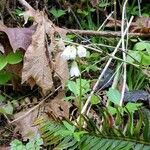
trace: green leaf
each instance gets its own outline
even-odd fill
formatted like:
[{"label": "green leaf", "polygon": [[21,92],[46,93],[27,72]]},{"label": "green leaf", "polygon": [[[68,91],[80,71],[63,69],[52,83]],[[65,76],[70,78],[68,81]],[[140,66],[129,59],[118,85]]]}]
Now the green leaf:
[{"label": "green leaf", "polygon": [[[137,109],[138,111],[138,108],[143,104],[139,103],[134,103],[128,102],[125,107],[127,108],[130,113],[134,113]],[[125,110],[126,110],[126,109],[125,108]]]},{"label": "green leaf", "polygon": [[12,52],[8,54],[6,58],[8,63],[11,64],[16,64],[22,61],[23,57],[23,54],[19,51],[18,51],[15,53]]},{"label": "green leaf", "polygon": [[148,66],[146,65],[150,65],[150,55],[145,55],[147,54],[142,53],[142,58],[141,62],[142,64]]},{"label": "green leaf", "polygon": [[51,15],[52,13],[54,17],[57,18],[61,17],[61,16],[65,15],[65,11],[60,9],[52,8],[50,11]]},{"label": "green leaf", "polygon": [[120,99],[121,99],[121,95],[119,91],[115,89],[109,88],[109,91],[107,92],[108,100],[112,102],[117,105],[119,105]]},{"label": "green leaf", "polygon": [[[128,53],[130,55],[127,55],[127,62],[132,63],[136,62],[135,61],[135,60],[139,62],[141,61],[141,56],[139,52],[137,51],[133,51],[129,50]],[[130,56],[131,56],[131,57],[130,58]],[[133,60],[133,58],[134,58],[134,59]]]},{"label": "green leaf", "polygon": [[83,97],[88,91],[90,91],[90,85],[88,80],[82,79],[81,80],[81,88],[80,85],[80,79],[76,79],[76,83],[78,96],[80,96],[80,87],[81,89],[81,93]]},{"label": "green leaf", "polygon": [[85,80],[86,79],[81,79],[81,87],[80,84],[80,79],[77,79],[76,82],[72,81],[68,81],[68,84],[67,85],[70,91],[73,92],[76,97],[79,97],[80,95],[80,91],[81,89],[81,93],[82,95],[80,96],[84,96],[89,90],[90,92],[90,86],[89,81]]},{"label": "green leaf", "polygon": [[1,71],[0,74],[0,85],[4,85],[5,84],[11,79],[12,75],[10,73],[3,71]]},{"label": "green leaf", "polygon": [[140,42],[139,42],[135,44],[133,49],[136,50],[140,50],[141,51],[145,49],[146,49],[145,43],[146,42],[142,41]]},{"label": "green leaf", "polygon": [[98,95],[93,95],[91,98],[91,104],[95,105],[99,103],[100,103],[100,97],[96,96]]},{"label": "green leaf", "polygon": [[117,112],[116,108],[112,107],[113,106],[108,106],[108,112],[112,115],[116,114]]},{"label": "green leaf", "polygon": [[68,85],[67,85],[70,91],[74,93],[75,96],[78,96],[77,87],[75,82],[73,81],[68,81]]},{"label": "green leaf", "polygon": [[1,70],[7,65],[7,61],[4,55],[0,55],[0,70]]},{"label": "green leaf", "polygon": [[145,44],[147,53],[150,55],[150,41],[148,44],[148,42]]},{"label": "green leaf", "polygon": [[6,114],[11,114],[9,115],[13,114],[13,107],[11,103],[11,102],[8,101],[8,105],[7,103],[4,107],[3,105],[3,112]]},{"label": "green leaf", "polygon": [[9,150],[26,150],[25,146],[22,144],[22,142],[16,139],[14,140],[10,143],[11,147],[11,149]]}]

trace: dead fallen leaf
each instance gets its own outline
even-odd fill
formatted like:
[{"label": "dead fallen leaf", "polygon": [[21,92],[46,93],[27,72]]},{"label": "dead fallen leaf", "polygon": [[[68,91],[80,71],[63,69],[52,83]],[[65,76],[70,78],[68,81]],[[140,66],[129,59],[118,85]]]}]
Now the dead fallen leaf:
[{"label": "dead fallen leaf", "polygon": [[61,91],[54,99],[49,102],[51,103],[46,104],[46,105],[45,109],[47,113],[53,114],[55,117],[60,119],[65,118],[69,118],[69,110],[71,106],[72,105],[68,102],[63,100],[64,96],[64,91]]},{"label": "dead fallen leaf", "polygon": [[[23,140],[27,141],[25,140],[29,139],[34,135],[38,133],[38,131],[37,127],[33,126],[33,124],[39,113],[39,109],[38,108],[34,110],[29,113],[28,115],[23,118],[19,120],[14,123],[15,124],[17,129],[15,130],[18,130],[21,135],[22,135],[23,139]],[[14,118],[16,119],[21,116],[22,116],[27,112],[18,112],[20,113],[15,114]],[[27,111],[29,111],[28,109]]]},{"label": "dead fallen leaf", "polygon": [[32,42],[28,48],[25,54],[24,58],[24,62],[22,74],[22,83],[23,83],[29,79],[31,77],[35,80],[37,85],[42,88],[43,93],[45,93],[51,89],[53,85],[51,69],[50,68],[49,61],[46,55],[45,38],[46,38],[45,27],[45,22],[44,15],[41,11],[41,17],[43,18],[42,22],[39,23],[35,32],[32,37]]},{"label": "dead fallen leaf", "polygon": [[9,41],[12,47],[14,52],[18,49],[21,48],[25,50],[27,50],[28,47],[31,43],[32,34],[35,32],[35,28],[37,28],[35,26],[30,28],[13,28],[1,27],[0,25],[0,31],[6,33],[9,39]]}]

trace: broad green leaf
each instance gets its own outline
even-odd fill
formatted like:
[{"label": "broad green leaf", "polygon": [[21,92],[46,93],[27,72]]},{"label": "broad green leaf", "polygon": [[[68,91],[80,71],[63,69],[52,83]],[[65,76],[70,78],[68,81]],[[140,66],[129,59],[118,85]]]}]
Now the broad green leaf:
[{"label": "broad green leaf", "polygon": [[78,96],[77,87],[75,82],[73,81],[68,81],[68,87],[70,91],[74,93],[75,96]]},{"label": "broad green leaf", "polygon": [[4,85],[5,84],[11,79],[12,75],[11,74],[7,72],[1,71],[0,74],[0,85]]},{"label": "broad green leaf", "polygon": [[76,82],[72,81],[68,81],[68,84],[67,85],[70,91],[73,92],[76,97],[79,97],[80,95],[80,89],[81,91],[81,96],[84,96],[89,90],[90,92],[90,86],[89,81],[85,80],[86,79],[81,79],[81,86],[80,83],[80,79],[77,79]]},{"label": "broad green leaf", "polygon": [[8,63],[11,64],[16,64],[22,61],[23,57],[23,54],[19,51],[18,51],[15,53],[12,52],[8,54],[6,58]]},{"label": "broad green leaf", "polygon": [[1,70],[7,65],[7,61],[4,55],[0,55],[0,70]]},{"label": "broad green leaf", "polygon": [[54,17],[57,18],[58,18],[64,15],[65,13],[65,11],[60,9],[52,8],[50,11],[51,15],[52,13]]},{"label": "broad green leaf", "polygon": [[150,55],[145,55],[147,54],[142,53],[142,57],[141,62],[143,65],[150,65]]},{"label": "broad green leaf", "polygon": [[[135,60],[139,62],[141,61],[141,56],[139,52],[137,51],[133,51],[129,50],[128,53],[130,55],[127,55],[127,62],[131,63],[135,62]],[[130,56],[131,56],[131,57],[130,58]],[[133,60],[133,58],[134,58],[134,59]]]},{"label": "broad green leaf", "polygon": [[134,47],[134,50],[140,50],[138,51],[146,50],[150,56],[150,42],[141,41],[141,42],[136,43]]},{"label": "broad green leaf", "polygon": [[112,102],[117,105],[119,105],[120,99],[121,99],[121,95],[118,90],[110,88],[109,89],[108,93],[107,91],[108,100]]},{"label": "broad green leaf", "polygon": [[150,42],[148,43],[146,43],[146,50],[149,55],[150,55]]},{"label": "broad green leaf", "polygon": [[140,50],[141,51],[145,49],[146,49],[146,45],[144,44],[147,42],[142,41],[140,42],[139,42],[135,44],[133,49],[136,50]]},{"label": "broad green leaf", "polygon": [[100,103],[100,97],[96,96],[98,95],[93,95],[91,98],[91,104],[95,105],[99,103]]}]

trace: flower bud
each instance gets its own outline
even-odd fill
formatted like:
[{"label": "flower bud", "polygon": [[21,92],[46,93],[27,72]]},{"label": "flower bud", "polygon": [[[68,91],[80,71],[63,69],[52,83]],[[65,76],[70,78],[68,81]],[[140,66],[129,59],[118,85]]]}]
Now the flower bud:
[{"label": "flower bud", "polygon": [[80,72],[78,67],[77,62],[74,61],[71,66],[70,73],[70,75],[71,77],[76,76],[76,77],[80,76]]}]

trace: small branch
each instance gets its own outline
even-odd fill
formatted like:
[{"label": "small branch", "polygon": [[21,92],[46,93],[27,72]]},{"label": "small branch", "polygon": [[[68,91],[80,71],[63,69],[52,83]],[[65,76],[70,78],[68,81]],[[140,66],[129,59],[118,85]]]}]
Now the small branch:
[{"label": "small branch", "polygon": [[[90,36],[95,35],[107,37],[109,38],[110,37],[121,37],[121,32],[117,31],[119,32],[107,31],[100,31],[86,30],[79,30],[71,29],[67,29],[68,33],[74,33],[82,35],[89,35]],[[150,33],[128,33],[128,36],[135,37],[150,37]]]}]

